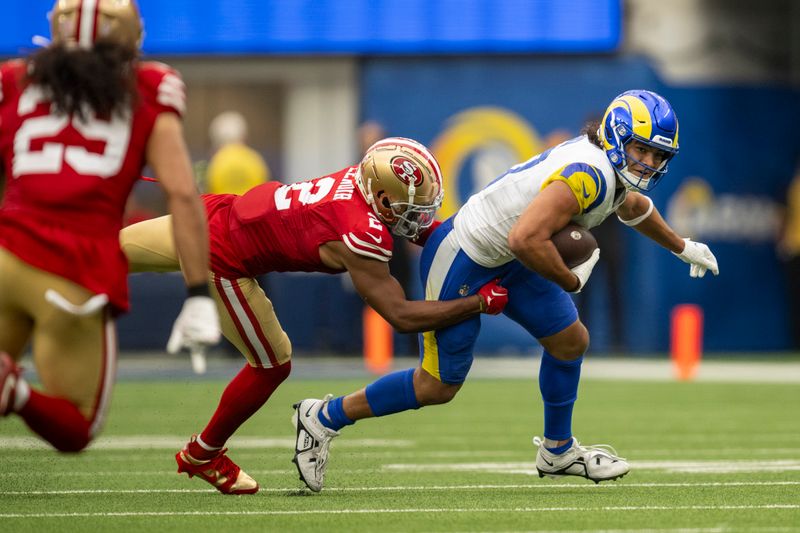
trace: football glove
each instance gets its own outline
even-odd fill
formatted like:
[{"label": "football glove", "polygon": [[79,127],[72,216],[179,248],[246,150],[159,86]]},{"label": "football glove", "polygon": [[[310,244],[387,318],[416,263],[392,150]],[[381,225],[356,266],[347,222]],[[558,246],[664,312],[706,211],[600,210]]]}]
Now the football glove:
[{"label": "football glove", "polygon": [[600,253],[600,249],[596,248],[585,262],[578,265],[569,270],[579,278],[579,284],[576,290],[570,292],[575,293],[579,293],[588,281],[594,267],[599,259]]},{"label": "football glove", "polygon": [[477,293],[481,300],[480,307],[480,312],[495,315],[502,312],[508,302],[508,290],[498,284],[499,278],[489,282],[480,288]]},{"label": "football glove", "polygon": [[205,364],[204,353],[208,347],[217,344],[220,340],[220,324],[218,312],[214,300],[207,296],[192,296],[185,300],[182,309],[175,322],[167,346],[167,351],[173,354],[179,352],[183,348],[187,348],[192,353],[192,361],[195,372],[200,373],[205,372]]},{"label": "football glove", "polygon": [[695,242],[688,238],[684,238],[685,244],[684,250],[680,253],[671,252],[686,263],[690,264],[690,275],[692,278],[703,277],[708,269],[715,275],[719,275],[719,270],[717,260],[707,245],[699,242]]}]

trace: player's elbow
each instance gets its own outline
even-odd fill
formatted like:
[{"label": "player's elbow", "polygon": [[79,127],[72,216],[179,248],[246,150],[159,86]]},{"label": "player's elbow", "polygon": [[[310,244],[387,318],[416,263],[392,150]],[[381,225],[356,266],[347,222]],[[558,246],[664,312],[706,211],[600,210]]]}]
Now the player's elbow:
[{"label": "player's elbow", "polygon": [[390,323],[397,332],[402,334],[415,333],[419,331],[419,327],[409,318],[403,318],[393,321],[395,322],[390,321]]},{"label": "player's elbow", "polygon": [[164,187],[165,193],[169,202],[179,204],[191,204],[197,201],[199,194],[192,180],[186,179],[171,183],[170,187]]},{"label": "player's elbow", "polygon": [[510,251],[517,257],[524,254],[525,250],[530,250],[534,245],[537,240],[542,240],[547,237],[542,236],[538,236],[525,231],[515,226],[508,234],[507,241]]},{"label": "player's elbow", "polygon": [[384,319],[391,325],[393,329],[399,333],[414,333],[419,331],[419,327],[414,320],[414,315],[400,307],[394,307],[391,311],[384,315]]},{"label": "player's elbow", "polygon": [[507,240],[508,245],[511,252],[516,256],[518,256],[518,253],[524,248],[524,244],[525,240],[515,226],[509,233]]}]

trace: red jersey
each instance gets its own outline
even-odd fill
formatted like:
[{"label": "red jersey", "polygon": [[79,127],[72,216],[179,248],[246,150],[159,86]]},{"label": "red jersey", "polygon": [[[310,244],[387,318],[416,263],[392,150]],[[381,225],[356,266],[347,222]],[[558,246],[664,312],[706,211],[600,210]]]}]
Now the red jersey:
[{"label": "red jersey", "polygon": [[243,195],[205,195],[203,199],[206,205],[209,222],[211,264],[213,272],[228,278],[252,277],[273,271],[296,271],[337,273],[342,271],[327,268],[320,259],[319,247],[326,242],[341,241],[353,252],[371,258],[386,262],[391,258],[393,241],[390,231],[377,217],[358,191],[354,179],[358,166],[353,166],[327,176],[287,185],[276,182],[269,182],[255,187]]},{"label": "red jersey", "polygon": [[127,261],[119,246],[118,237],[127,198],[145,163],[146,146],[157,116],[164,112],[183,113],[185,104],[184,86],[178,74],[166,65],[155,63],[140,63],[137,67],[138,102],[132,112],[107,118],[99,118],[89,111],[85,119],[55,113],[42,88],[25,82],[26,62],[18,60],[0,64],[0,155],[6,180],[5,194],[0,210],[0,245],[31,265],[78,283],[93,292],[107,294],[116,312],[128,309]]}]

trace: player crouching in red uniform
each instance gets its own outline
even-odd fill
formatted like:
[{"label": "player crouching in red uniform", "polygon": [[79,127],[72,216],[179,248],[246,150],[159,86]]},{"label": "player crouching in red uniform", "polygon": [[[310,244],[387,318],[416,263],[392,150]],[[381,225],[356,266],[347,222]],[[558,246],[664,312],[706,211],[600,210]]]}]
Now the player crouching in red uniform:
[{"label": "player crouching in red uniform", "polygon": [[[268,272],[300,271],[334,273],[348,272],[359,295],[399,332],[420,332],[444,327],[481,313],[500,313],[507,300],[504,290],[491,282],[477,294],[449,301],[408,301],[400,283],[390,275],[388,263],[392,255],[393,234],[421,244],[434,226],[434,215],[443,197],[441,171],[433,155],[425,146],[406,138],[387,138],[369,147],[361,163],[318,178],[287,185],[275,182],[259,185],[243,195],[204,195],[211,242],[210,284],[220,312],[223,333],[249,361],[227,387],[209,424],[176,455],[179,471],[200,476],[225,494],[255,493],[259,485],[226,456],[225,443],[241,425],[261,407],[290,372],[291,343],[276,317],[272,304],[254,278]],[[178,271],[180,264],[168,230],[169,216],[124,228],[120,239],[133,271]],[[485,297],[493,288],[501,297]]]},{"label": "player crouching in red uniform", "polygon": [[[180,119],[185,106],[183,84],[178,74],[165,65],[138,61],[143,26],[133,0],[58,0],[51,13],[52,43],[26,59],[0,64],[0,175],[7,180],[0,212],[0,417],[14,413],[22,418],[29,428],[61,452],[80,452],[97,435],[105,419],[115,375],[117,345],[114,317],[128,309],[127,264],[118,242],[126,200],[147,162],[165,187],[173,224],[164,230],[173,233],[182,258],[189,294],[173,331],[178,343],[197,347],[219,341],[219,317],[207,287],[208,241],[203,206],[196,192]],[[16,364],[30,341],[41,390],[32,390]]]}]

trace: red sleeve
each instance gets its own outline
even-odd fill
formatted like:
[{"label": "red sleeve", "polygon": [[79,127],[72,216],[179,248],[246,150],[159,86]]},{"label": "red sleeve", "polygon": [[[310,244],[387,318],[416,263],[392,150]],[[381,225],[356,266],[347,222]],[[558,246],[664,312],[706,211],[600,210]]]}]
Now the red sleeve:
[{"label": "red sleeve", "polygon": [[345,245],[352,251],[360,255],[385,262],[389,261],[392,256],[393,240],[388,228],[372,213],[367,213],[356,220],[341,237]]},{"label": "red sleeve", "polygon": [[415,239],[410,241],[412,243],[419,246],[424,246],[430,236],[439,226],[442,222],[438,220],[434,220],[431,226],[425,230]]},{"label": "red sleeve", "polygon": [[140,93],[148,105],[154,109],[156,115],[165,112],[172,112],[183,118],[186,107],[186,94],[185,85],[179,73],[166,64],[155,62],[145,62],[140,64],[138,73]]},{"label": "red sleeve", "polygon": [[0,105],[5,100],[12,97],[12,91],[19,90],[15,88],[19,79],[24,75],[25,69],[25,62],[18,59],[0,63]]}]

